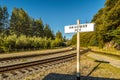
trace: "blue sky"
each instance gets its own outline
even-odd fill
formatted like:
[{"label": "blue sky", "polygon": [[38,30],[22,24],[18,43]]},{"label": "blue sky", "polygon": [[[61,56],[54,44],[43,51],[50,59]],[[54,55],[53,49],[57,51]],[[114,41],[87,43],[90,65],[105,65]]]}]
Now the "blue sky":
[{"label": "blue sky", "polygon": [[43,20],[44,24],[49,24],[54,33],[56,33],[59,29],[63,34],[63,35],[67,37],[67,38],[71,38],[73,34],[65,34],[64,31],[64,26],[67,25],[76,24],[76,20],[79,19],[80,19],[81,23],[90,22],[93,17],[97,12],[99,9],[104,7],[104,4],[106,0],[0,0],[0,6],[7,6],[10,16],[14,7],[21,8],[23,8],[29,15],[29,16],[34,18],[37,19],[41,18]]}]

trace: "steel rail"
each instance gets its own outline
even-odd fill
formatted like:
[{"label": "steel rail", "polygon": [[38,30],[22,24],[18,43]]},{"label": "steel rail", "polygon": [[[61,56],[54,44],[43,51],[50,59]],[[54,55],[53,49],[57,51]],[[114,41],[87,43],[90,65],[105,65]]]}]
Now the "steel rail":
[{"label": "steel rail", "polygon": [[42,60],[41,60],[30,62],[18,64],[11,65],[2,67],[0,67],[0,73],[2,73],[15,70],[19,69],[23,68],[21,69],[28,67],[39,65],[46,64],[52,62],[54,62],[62,60],[64,62],[69,59],[73,58],[74,59],[76,55],[75,53],[67,55],[51,58]]},{"label": "steel rail", "polygon": [[43,56],[49,55],[63,53],[61,52],[66,52],[73,51],[73,49],[67,49],[69,50],[58,51],[45,53],[39,54],[34,54],[21,56],[15,56],[3,58],[0,58],[0,61],[12,60],[17,59],[30,58],[34,57]]}]

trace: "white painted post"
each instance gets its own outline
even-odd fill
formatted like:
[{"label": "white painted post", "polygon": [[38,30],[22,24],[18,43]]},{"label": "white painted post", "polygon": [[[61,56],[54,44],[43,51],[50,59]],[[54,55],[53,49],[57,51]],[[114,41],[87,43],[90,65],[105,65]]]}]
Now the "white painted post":
[{"label": "white painted post", "polygon": [[[77,35],[77,80],[80,80],[80,32],[78,30]],[[80,20],[77,20],[77,24],[79,27],[80,23]]]},{"label": "white painted post", "polygon": [[94,31],[94,23],[80,24],[80,20],[77,20],[77,25],[71,25],[65,26],[65,33],[73,33],[74,31],[74,34],[77,30],[77,72],[76,77],[77,75],[77,80],[80,80],[80,32],[89,32]]}]

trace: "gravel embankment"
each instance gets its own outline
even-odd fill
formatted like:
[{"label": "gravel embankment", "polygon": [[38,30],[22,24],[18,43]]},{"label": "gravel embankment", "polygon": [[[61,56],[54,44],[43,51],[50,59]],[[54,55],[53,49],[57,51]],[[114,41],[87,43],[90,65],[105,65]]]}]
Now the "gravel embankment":
[{"label": "gravel embankment", "polygon": [[[88,57],[86,55],[84,56],[81,57],[81,62],[80,66],[81,64],[80,69],[82,70],[80,70],[82,78],[81,76],[81,80],[120,80],[120,75],[119,77],[120,73],[119,72],[115,72],[115,71],[119,71],[119,69],[116,69],[108,64],[107,64],[96,62],[92,59]],[[75,61],[64,63],[66,64],[59,65],[46,69],[41,72],[39,72],[35,74],[33,74],[23,79],[26,80],[76,80],[76,60],[73,60]]]},{"label": "gravel embankment", "polygon": [[36,74],[36,73],[30,76],[25,78],[24,80],[75,80],[76,79],[75,72],[76,68],[75,61],[70,61],[72,62],[68,62],[60,64],[50,68],[43,70],[43,71]]},{"label": "gravel embankment", "polygon": [[63,56],[67,54],[71,54],[76,52],[77,51],[73,51],[69,52],[65,52],[57,54],[47,55],[49,56],[45,55],[47,56],[41,56],[29,58],[20,59],[16,60],[18,59],[14,60],[8,61],[3,61],[1,62],[0,60],[0,67],[4,66],[17,64],[30,62],[33,61],[41,60],[50,58],[54,57]]},{"label": "gravel embankment", "polygon": [[6,53],[0,54],[0,58],[12,57],[21,56],[31,55],[36,54],[45,54],[49,52],[63,51],[68,50],[71,48],[69,47],[65,47],[67,48],[54,49],[43,50],[31,51],[18,52],[12,53]]},{"label": "gravel embankment", "polygon": [[[40,80],[44,80],[42,79],[46,77],[45,76],[47,77],[48,74],[52,72],[54,73],[55,72],[59,72],[57,73],[64,71],[65,69],[66,71],[68,67],[67,68],[67,64],[72,63],[74,62],[72,60],[71,62],[67,62],[54,65],[50,66],[44,65],[47,67],[41,67],[43,68],[39,67],[35,66],[37,67],[33,67],[38,69],[36,71],[34,68],[34,71],[32,67],[30,68],[26,68],[21,70],[17,70],[13,72],[9,72],[4,74],[0,74],[0,80],[30,80],[28,79],[33,80],[31,79],[35,80],[33,79],[37,80],[36,79]],[[67,73],[71,72],[72,69],[73,72],[73,68],[70,68],[70,70],[68,70],[69,71],[65,73]]]},{"label": "gravel embankment", "polygon": [[[25,73],[20,73],[19,76],[20,74],[19,78],[15,76],[11,76],[11,79],[4,79],[7,80],[14,80],[12,79],[17,80],[76,80],[76,75],[75,77],[76,71],[76,60],[75,60],[73,61],[72,61],[64,63],[51,66],[45,68],[30,72],[23,74]],[[81,56],[81,61],[80,66],[81,64],[80,69],[82,70],[80,70],[82,78],[81,76],[81,80],[120,80],[120,71],[119,71],[120,69],[117,69],[110,65],[110,64],[95,62],[95,60],[90,58],[87,56],[85,55],[89,54],[89,52],[86,54]]]}]

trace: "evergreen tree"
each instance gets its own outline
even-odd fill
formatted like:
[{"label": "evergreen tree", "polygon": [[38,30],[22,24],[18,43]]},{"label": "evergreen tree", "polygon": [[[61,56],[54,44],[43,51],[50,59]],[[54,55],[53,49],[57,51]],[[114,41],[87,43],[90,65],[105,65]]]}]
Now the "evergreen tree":
[{"label": "evergreen tree", "polygon": [[31,28],[30,30],[31,26],[30,28],[31,20],[27,13],[21,8],[20,9],[16,8],[14,8],[12,12],[12,14],[10,22],[10,26],[11,34],[17,34],[18,37],[20,34],[28,35],[27,36],[31,33],[30,32]]},{"label": "evergreen tree", "polygon": [[59,30],[56,34],[55,40],[56,46],[59,46],[57,47],[61,46],[65,46],[64,40],[61,32]]},{"label": "evergreen tree", "polygon": [[63,37],[61,32],[59,30],[56,34],[56,38],[61,40],[62,41],[63,41]]},{"label": "evergreen tree", "polygon": [[9,20],[8,19],[9,15],[7,9],[7,7],[5,5],[4,7],[0,7],[0,33],[3,33],[4,34],[8,28],[9,26]]},{"label": "evergreen tree", "polygon": [[32,34],[36,36],[43,37],[44,37],[44,27],[43,23],[41,19],[37,20],[33,20],[33,24],[32,27],[33,25],[32,30]]},{"label": "evergreen tree", "polygon": [[48,38],[54,39],[54,35],[52,30],[50,28],[48,24],[46,24],[44,28],[44,36]]}]

